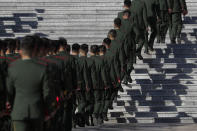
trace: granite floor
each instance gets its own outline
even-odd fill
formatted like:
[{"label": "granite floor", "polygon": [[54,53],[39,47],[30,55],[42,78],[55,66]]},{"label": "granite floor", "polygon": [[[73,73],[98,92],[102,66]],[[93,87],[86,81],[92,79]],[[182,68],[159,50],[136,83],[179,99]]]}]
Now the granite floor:
[{"label": "granite floor", "polygon": [[93,127],[81,128],[73,129],[73,131],[197,131],[197,124],[118,124],[114,125],[107,124],[97,127]]}]

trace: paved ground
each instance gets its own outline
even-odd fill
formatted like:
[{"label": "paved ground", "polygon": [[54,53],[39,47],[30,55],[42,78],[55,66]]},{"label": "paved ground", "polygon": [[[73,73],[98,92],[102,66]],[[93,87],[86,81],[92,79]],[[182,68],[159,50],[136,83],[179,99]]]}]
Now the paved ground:
[{"label": "paved ground", "polygon": [[105,125],[98,127],[79,128],[72,130],[75,131],[197,131],[197,124],[131,124],[127,125],[123,124],[112,125],[106,124],[108,125]]}]

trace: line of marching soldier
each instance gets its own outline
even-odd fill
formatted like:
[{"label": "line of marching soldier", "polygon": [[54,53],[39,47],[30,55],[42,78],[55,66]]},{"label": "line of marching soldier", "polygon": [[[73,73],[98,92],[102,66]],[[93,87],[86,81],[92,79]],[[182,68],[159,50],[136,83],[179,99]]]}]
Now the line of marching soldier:
[{"label": "line of marching soldier", "polygon": [[[82,127],[91,125],[94,126],[99,125],[108,120],[108,109],[113,109],[113,100],[117,97],[118,91],[124,92],[121,83],[125,84],[132,83],[130,72],[134,69],[133,64],[136,63],[136,56],[141,60],[143,60],[141,53],[143,46],[145,46],[145,53],[149,54],[149,51],[154,51],[153,44],[156,36],[158,35],[158,42],[165,43],[165,38],[169,24],[171,42],[180,42],[180,36],[182,24],[181,14],[186,15],[187,11],[185,0],[132,0],[124,0],[124,6],[125,10],[119,13],[117,18],[114,19],[114,28],[108,32],[108,37],[104,39],[102,45],[93,45],[89,48],[87,44],[80,45],[76,43],[71,46],[68,46],[66,38],[59,38],[59,40],[52,40],[45,38],[41,38],[37,35],[27,36],[21,40],[13,39],[0,40],[0,95],[1,99],[0,108],[0,126],[1,130],[28,131],[52,131],[56,130],[63,131],[70,131],[74,127],[78,126]],[[151,33],[150,38],[148,32],[151,27]]]},{"label": "line of marching soldier", "polygon": [[[70,47],[65,38],[59,38],[59,40],[50,40],[46,38],[41,38],[37,35],[29,36],[25,36],[22,40],[12,39],[0,40],[0,70],[1,68],[0,77],[1,108],[0,117],[1,130],[27,131],[40,131],[44,130],[51,131],[57,130],[64,131],[70,130],[77,125],[83,127],[86,125],[90,126],[90,125],[94,126],[102,124],[104,120],[108,121],[107,112],[108,114],[108,109],[113,109],[113,101],[117,95],[118,91],[123,91],[121,84],[122,79],[126,76],[130,78],[127,73],[126,66],[131,70],[133,69],[133,58],[127,59],[125,57],[123,53],[123,47],[117,39],[117,30],[110,30],[108,36],[110,37],[104,39],[102,45],[93,45],[89,48],[87,44],[80,45],[76,43]],[[72,47],[72,52],[70,55],[70,51]],[[88,51],[90,56],[88,58]],[[127,64],[126,60],[129,60]]]},{"label": "line of marching soldier", "polygon": [[[182,14],[184,16],[188,14],[187,7],[185,0],[131,0],[125,0],[123,8],[126,10],[118,13],[118,18],[120,18],[123,26],[130,27],[124,23],[126,18],[127,20],[126,16],[124,17],[125,12],[128,12],[129,16],[129,20],[131,25],[134,39],[136,44],[138,44],[137,48],[136,49],[136,54],[141,61],[143,59],[141,52],[144,45],[145,50],[144,53],[149,55],[153,50],[154,52],[154,43],[156,36],[157,38],[157,43],[165,43],[167,32],[169,28],[169,33],[170,39],[173,44],[177,43],[181,43],[181,32],[183,24],[182,18]],[[150,36],[149,34],[150,31]]]}]

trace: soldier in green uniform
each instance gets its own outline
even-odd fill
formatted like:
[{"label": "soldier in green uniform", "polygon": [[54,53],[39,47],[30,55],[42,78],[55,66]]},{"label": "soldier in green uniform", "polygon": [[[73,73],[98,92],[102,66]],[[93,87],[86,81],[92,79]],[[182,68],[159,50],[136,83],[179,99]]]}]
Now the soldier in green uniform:
[{"label": "soldier in green uniform", "polygon": [[[159,6],[159,1],[157,0],[143,0],[146,6],[147,12],[147,17],[148,25],[150,26],[151,30],[150,39],[149,37],[148,43],[148,47],[149,47],[151,51],[153,51],[153,47],[154,41],[156,37],[157,33],[157,21],[161,20],[160,19]],[[146,39],[148,39],[148,33],[146,33]],[[146,52],[147,53],[149,53],[147,49]]]},{"label": "soldier in green uniform", "polygon": [[114,25],[115,29],[114,30],[110,30],[108,34],[108,36],[111,41],[111,51],[113,51],[117,64],[116,64],[118,68],[118,70],[116,70],[116,73],[120,76],[120,80],[122,80],[124,78],[126,66],[126,56],[124,48],[124,43],[125,37],[123,33],[124,32],[121,32],[120,28],[121,24],[121,20],[118,18],[117,17],[114,21]]},{"label": "soldier in green uniform", "polygon": [[[72,46],[72,51],[71,56],[73,57],[74,61],[73,66],[72,64],[73,70],[73,76],[75,76],[75,79],[73,79],[73,84],[76,89],[76,91],[80,89],[81,89],[81,81],[84,79],[82,79],[79,69],[80,71],[79,64],[79,60],[78,62],[79,58],[79,54],[80,46],[78,43],[74,43]],[[73,117],[73,127],[76,128],[76,124],[77,124],[75,120],[75,112],[77,108],[77,96],[78,96],[75,92],[74,94],[73,98],[74,96],[73,109],[73,113],[72,111]]]},{"label": "soldier in green uniform", "polygon": [[[90,126],[90,124],[92,125],[96,125],[95,121],[94,123],[93,121],[93,117],[95,120],[97,116],[96,115],[94,111],[97,107],[96,108],[94,107],[95,103],[94,96],[94,88],[97,88],[98,82],[96,71],[96,68],[94,60],[90,57],[87,56],[88,52],[89,52],[89,48],[87,44],[82,44],[80,48],[82,50],[85,52],[86,59],[87,65],[87,69],[88,69],[87,71],[89,83],[88,88],[89,86],[89,90],[88,90],[85,92],[86,96],[86,114],[85,112],[86,124],[88,126]],[[90,122],[91,119],[91,124]]]},{"label": "soldier in green uniform", "polygon": [[[121,44],[117,41],[116,40],[117,33],[116,30],[110,30],[108,34],[108,36],[111,41],[110,45],[109,48],[110,46],[110,51],[108,52],[107,50],[106,56],[111,55],[112,55],[113,59],[114,65],[113,64],[115,72],[116,80],[112,81],[114,82],[114,87],[112,91],[110,103],[110,106],[108,107],[112,107],[111,110],[113,107],[112,108],[113,100],[117,97],[118,91],[119,90],[123,92],[123,89],[121,85],[121,81],[123,77],[123,75],[122,75],[125,71],[124,72],[125,66],[125,58],[122,50],[124,50],[122,46],[122,44]],[[108,46],[106,46],[107,48],[108,50]]]},{"label": "soldier in green uniform", "polygon": [[136,50],[136,54],[140,60],[143,60],[143,57],[141,55],[141,51],[144,45],[145,47],[145,53],[149,52],[148,51],[148,46],[146,41],[145,43],[145,35],[148,31],[148,26],[147,15],[147,11],[145,3],[141,0],[133,0],[131,4],[132,6],[131,10],[130,8],[131,13],[131,17],[130,18],[131,22],[133,25],[133,30],[135,34],[135,40],[138,45]]},{"label": "soldier in green uniform", "polygon": [[166,35],[168,30],[169,24],[169,20],[168,7],[167,0],[159,0],[160,18],[161,18],[159,22],[158,20],[157,27],[157,43],[165,43]]},{"label": "soldier in green uniform", "polygon": [[132,80],[130,76],[131,71],[134,69],[133,64],[136,63],[136,46],[134,34],[132,25],[130,21],[129,20],[131,14],[129,10],[125,10],[123,13],[122,24],[121,29],[122,33],[123,31],[125,36],[126,37],[124,43],[124,49],[126,54],[127,60],[127,66],[126,75],[125,75],[123,83],[126,84],[128,84],[128,82],[132,83]]},{"label": "soldier in green uniform", "polygon": [[124,48],[124,44],[123,46],[124,43],[125,37],[124,31],[123,33],[121,29],[122,23],[122,22],[120,18],[115,18],[114,21],[114,29],[115,29],[117,34],[116,37],[116,41],[118,41]]},{"label": "soldier in green uniform", "polygon": [[[112,88],[112,83],[110,78],[110,74],[108,73],[107,73],[109,68],[106,62],[105,61],[106,47],[104,45],[100,45],[102,46],[99,46],[99,56],[101,60],[102,58],[104,65],[103,63],[103,67],[102,69],[105,74],[105,79],[107,80],[103,80],[102,83],[103,85],[107,85],[105,86],[103,86],[102,93],[102,106],[100,110],[100,115],[102,115],[102,118],[104,121],[108,121],[108,119],[107,115],[109,107],[110,101],[111,93],[110,89]],[[103,40],[103,44],[106,43],[111,43],[111,41],[107,38]]]},{"label": "soldier in green uniform", "polygon": [[7,85],[7,89],[9,97],[8,97],[10,102],[12,106],[12,110],[11,117],[12,115],[13,125],[14,131],[42,131],[43,129],[43,124],[45,113],[45,109],[46,109],[45,105],[48,97],[50,96],[49,91],[46,73],[46,68],[34,62],[35,61],[31,58],[34,47],[34,41],[33,37],[26,36],[22,41],[21,46],[21,53],[22,59],[16,61],[9,67],[8,72]]},{"label": "soldier in green uniform", "polygon": [[177,43],[181,43],[181,32],[183,23],[182,20],[182,13],[184,16],[188,14],[187,7],[185,0],[167,0],[168,4],[168,8],[170,9],[168,9],[170,16],[170,24],[169,28],[171,43],[176,43],[176,39],[177,39]]},{"label": "soldier in green uniform", "polygon": [[115,70],[118,70],[117,64],[113,64],[117,62],[114,56],[114,54],[111,50],[110,48],[111,46],[111,40],[109,38],[105,38],[103,41],[103,44],[106,48],[107,49],[105,54],[104,57],[104,61],[106,70],[109,72],[108,75],[109,82],[111,86],[106,91],[107,98],[106,102],[104,106],[103,113],[105,115],[107,115],[108,109],[113,109],[113,101],[115,97],[116,92],[114,91],[116,91],[118,86],[117,84],[121,84],[119,83],[121,82],[119,78],[121,77],[117,75]]},{"label": "soldier in green uniform", "polygon": [[[65,114],[64,118],[65,120],[64,122],[65,126],[65,130],[67,131],[71,131],[72,129],[72,124],[73,116],[72,118],[73,112],[73,103],[75,100],[75,98],[73,98],[73,94],[75,93],[76,87],[74,83],[74,82],[78,83],[78,79],[76,77],[73,73],[75,69],[73,69],[77,66],[73,67],[73,66],[75,63],[74,58],[69,54],[71,53],[66,52],[67,45],[67,40],[65,38],[61,38],[57,41],[59,46],[58,49],[58,54],[52,57],[60,61],[60,63],[63,63],[63,83],[64,87],[63,92],[65,100],[63,101],[65,102],[64,106]],[[76,81],[72,80],[75,79]]]},{"label": "soldier in green uniform", "polygon": [[[131,0],[124,0],[124,4],[123,8],[126,10],[130,10],[131,6]],[[123,20],[123,16],[124,12],[123,14],[124,11],[122,11],[118,13],[118,19],[119,17],[122,21]]]},{"label": "soldier in green uniform", "polygon": [[[121,52],[122,56],[122,60],[123,59],[125,63],[124,68],[122,64],[122,68],[123,70],[121,72],[121,80],[125,77],[129,78],[126,76],[131,73],[126,72],[128,71],[126,70],[131,69],[133,64],[133,63],[130,58],[131,58],[130,52],[131,53],[132,53],[131,42],[130,44],[127,38],[127,33],[123,32],[126,30],[122,29],[125,27],[121,28],[122,27],[122,21],[124,21],[125,22],[124,20],[120,21],[122,20],[119,18],[115,18],[114,23],[114,28],[117,34],[115,39],[120,45],[121,43],[122,48]],[[133,81],[129,79],[127,79],[130,81]],[[128,69],[127,68],[128,66]]]},{"label": "soldier in green uniform", "polygon": [[104,61],[104,58],[102,58],[96,55],[97,54],[99,53],[99,47],[97,45],[93,45],[92,47],[91,45],[91,49],[90,53],[91,57],[90,58],[94,60],[96,69],[95,72],[96,70],[97,81],[98,81],[97,85],[94,89],[94,94],[95,102],[94,109],[94,113],[97,117],[98,122],[97,120],[98,125],[102,124],[103,122],[102,113],[103,113],[102,111],[102,107],[103,103],[102,99],[104,92],[103,92],[106,87],[107,89],[109,85],[108,83],[108,79],[106,73]]},{"label": "soldier in green uniform", "polygon": [[[113,55],[114,53],[114,59],[115,57],[114,63],[115,61],[114,65],[118,68],[114,68],[117,70],[115,70],[118,77],[118,81],[122,81],[126,73],[127,64],[126,61],[126,55],[124,50],[123,41],[120,40],[125,38],[120,38],[120,35],[124,36],[123,35],[120,31],[120,29],[117,29],[118,31],[112,29],[112,30],[109,31],[108,36],[111,41],[111,45],[110,48]],[[117,85],[119,91],[123,92],[123,89],[120,83],[118,87]],[[119,33],[119,37],[118,35]]]},{"label": "soldier in green uniform", "polygon": [[78,113],[80,113],[85,118],[86,101],[86,93],[89,92],[91,87],[89,87],[90,83],[89,84],[88,68],[86,55],[86,51],[82,48],[84,47],[81,48],[80,46],[80,56],[78,60],[79,66],[79,74],[81,75],[82,81],[81,79],[81,84],[80,88],[76,89],[78,90],[77,92],[78,108]]},{"label": "soldier in green uniform", "polygon": [[[34,39],[34,48],[32,51],[32,55],[31,55],[33,58],[35,63],[40,64],[38,65],[43,66],[46,68],[46,72],[48,84],[48,87],[50,91],[50,101],[51,101],[49,105],[48,104],[48,109],[46,112],[47,117],[46,117],[44,125],[44,130],[49,130],[49,131],[53,130],[57,128],[57,123],[55,119],[56,119],[58,113],[54,114],[57,109],[57,107],[59,106],[59,102],[58,100],[57,102],[57,97],[59,101],[61,89],[59,88],[62,87],[61,80],[61,71],[56,71],[60,69],[56,66],[56,65],[55,61],[50,60],[47,56],[47,58],[43,56],[42,57],[41,59],[41,54],[43,54],[40,50],[44,51],[43,45],[44,47],[44,44],[39,36],[35,36],[35,35],[31,37]],[[50,116],[51,112],[53,112],[53,116]],[[53,125],[51,124],[49,123],[53,123]],[[59,113],[59,110],[58,111]]]}]

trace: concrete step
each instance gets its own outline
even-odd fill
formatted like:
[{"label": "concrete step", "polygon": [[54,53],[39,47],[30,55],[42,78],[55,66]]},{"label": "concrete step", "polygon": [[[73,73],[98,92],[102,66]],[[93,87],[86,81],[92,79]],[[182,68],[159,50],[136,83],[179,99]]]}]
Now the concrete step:
[{"label": "concrete step", "polygon": [[[188,59],[182,58],[175,58],[177,59],[171,58],[167,59],[163,58],[154,59],[150,58],[147,58],[142,61],[137,61],[137,64],[144,64],[142,63],[147,64],[164,64],[169,63],[184,64],[188,64],[197,63],[197,58],[186,58]],[[185,49],[177,49],[178,50],[181,52],[181,50],[183,50],[184,53]],[[191,51],[190,51],[187,53],[192,52],[192,48]],[[167,49],[162,49],[165,50],[169,50]],[[189,50],[191,49],[187,49]]]},{"label": "concrete step", "polygon": [[195,112],[197,109],[197,107],[191,106],[192,107],[186,106],[182,107],[184,106],[155,106],[151,107],[147,106],[138,106],[137,108],[132,106],[133,107],[129,106],[116,106],[113,110],[113,112],[137,112],[135,111],[140,112],[148,112],[146,113],[153,112],[188,112],[186,111],[191,112]]},{"label": "concrete step", "polygon": [[196,94],[195,96],[182,95],[178,95],[170,96],[171,95],[165,96],[145,96],[139,95],[133,96],[125,95],[121,95],[121,97],[117,98],[117,101],[127,101],[131,100],[136,101],[134,100],[142,101],[147,100],[145,101],[150,100],[161,100],[159,101],[171,100],[175,101],[180,100],[182,101],[187,100],[192,100],[190,101],[195,100],[197,99],[197,98]]},{"label": "concrete step", "polygon": [[181,80],[190,79],[197,80],[197,74],[188,74],[190,75],[186,74],[180,74],[176,75],[172,74],[167,75],[165,74],[151,74],[153,75],[149,74],[145,75],[139,74],[137,75],[132,75],[132,79],[134,80],[143,79],[158,80],[166,80],[170,79],[175,80]]},{"label": "concrete step", "polygon": [[[162,69],[169,68],[183,68],[181,69],[187,68],[191,68],[189,69],[193,68],[197,68],[197,64],[195,63],[182,64],[174,63],[162,63],[164,64],[160,63],[162,64],[157,63],[157,64],[150,63],[147,63],[143,64],[137,64],[135,67],[134,65],[135,69],[146,68],[158,68]],[[188,55],[187,55],[186,59],[187,57],[189,58],[191,57],[192,58],[196,56],[194,54],[192,57]],[[184,55],[180,56],[179,54],[179,58],[185,58]],[[164,55],[160,57],[157,56],[157,58],[161,58],[162,57],[163,59]],[[168,56],[165,56],[165,58],[167,57],[168,59]],[[172,58],[171,56],[170,58]]]},{"label": "concrete step", "polygon": [[146,79],[137,79],[132,81],[134,82],[131,84],[144,84],[142,85],[147,84],[166,84],[164,83],[173,84],[177,84],[181,85],[186,84],[197,84],[197,81],[193,79],[174,79],[176,80],[168,79],[154,80]]},{"label": "concrete step", "polygon": [[141,84],[143,83],[139,84],[137,84],[131,83],[133,84],[125,85],[123,83],[122,87],[123,87],[125,91],[138,90],[141,92],[146,92],[150,90],[172,90],[176,92],[177,90],[177,92],[180,91],[196,91],[196,87],[197,85],[195,84],[178,84],[174,83],[170,84],[165,83],[163,84],[147,84],[149,83]]},{"label": "concrete step", "polygon": [[126,117],[122,117],[118,118],[109,118],[111,119],[107,122],[105,122],[106,124],[109,123],[144,123],[148,124],[155,123],[196,123],[196,122],[195,118],[190,117],[186,117],[176,118],[178,117],[170,118],[157,118],[151,117],[153,118],[148,117],[150,118],[145,117],[141,118],[132,117],[124,118]]},{"label": "concrete step", "polygon": [[139,118],[148,117],[153,118],[151,117],[158,118],[171,118],[175,117],[179,118],[184,117],[197,117],[197,112],[110,112],[108,115],[108,117],[116,118],[125,117],[132,117]]},{"label": "concrete step", "polygon": [[119,92],[119,96],[125,95],[132,96],[139,96],[137,95],[144,97],[146,97],[146,95],[151,96],[171,96],[188,95],[194,96],[196,95],[197,97],[197,90],[193,91],[195,90],[191,90],[191,92],[188,88],[188,90],[184,89],[174,90],[176,89],[173,89],[169,90],[126,90],[126,92]]},{"label": "concrete step", "polygon": [[[4,26],[0,26],[1,28],[5,27],[6,31],[12,31],[13,25],[20,25],[24,27],[24,28],[28,28],[29,27],[24,25],[28,25],[30,26],[34,24],[37,28],[38,26],[42,28],[41,29],[39,28],[32,29],[30,33],[37,33],[41,32],[45,34],[51,34],[55,33],[57,35],[75,35],[79,36],[81,34],[94,35],[102,36],[107,34],[110,28],[110,27],[106,30],[104,30],[106,29],[101,27],[98,31],[96,31],[93,29],[88,27],[84,29],[78,28],[73,29],[75,30],[67,29],[67,27],[63,28],[57,28],[53,27],[54,30],[51,29],[53,28],[48,29],[47,27],[42,27],[40,26],[45,26],[40,24],[42,23],[35,21],[21,20],[21,22],[16,21],[4,21]],[[182,40],[184,43],[184,39],[190,37],[196,40],[194,36],[195,36],[192,32],[190,33],[184,33],[183,38],[182,36]],[[73,24],[76,22],[71,21],[68,21],[64,23],[66,25],[71,23]],[[80,23],[82,24],[85,24],[83,23],[89,24],[84,21]],[[100,22],[101,21],[96,21],[95,24]],[[166,42],[171,42],[168,40],[166,40]],[[43,22],[43,24],[48,24],[44,22]],[[23,33],[22,30],[21,33]],[[78,22],[75,23],[77,23],[79,24]],[[168,34],[167,37],[168,39]],[[86,24],[85,26],[87,26]]]},{"label": "concrete step", "polygon": [[[132,106],[136,107],[141,106],[152,106],[150,107],[155,106],[193,106],[197,105],[197,101],[195,100],[191,101],[187,101],[175,100],[176,101],[172,100],[163,100],[165,101],[157,100],[146,100],[148,101],[144,100],[137,100],[135,101],[118,101],[114,102],[113,106],[115,107],[118,106]],[[113,111],[114,110],[110,111],[113,112]]]}]

